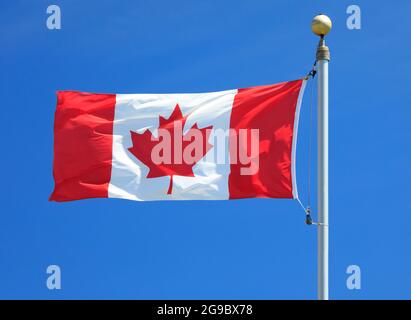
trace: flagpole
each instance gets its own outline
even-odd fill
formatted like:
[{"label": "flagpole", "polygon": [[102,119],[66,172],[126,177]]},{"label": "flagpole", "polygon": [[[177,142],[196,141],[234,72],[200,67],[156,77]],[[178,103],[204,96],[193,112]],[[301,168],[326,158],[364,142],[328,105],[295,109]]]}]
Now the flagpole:
[{"label": "flagpole", "polygon": [[329,245],[328,212],[328,66],[330,59],[330,53],[328,48],[325,43],[325,36],[331,30],[332,24],[331,20],[326,15],[317,15],[312,22],[312,31],[321,37],[317,48],[316,57],[318,77],[318,127],[317,131],[318,153],[318,160],[317,169],[318,179],[317,183],[318,209],[318,227],[317,250],[318,258],[317,262],[318,300],[329,300],[329,294],[328,272],[329,266]]}]

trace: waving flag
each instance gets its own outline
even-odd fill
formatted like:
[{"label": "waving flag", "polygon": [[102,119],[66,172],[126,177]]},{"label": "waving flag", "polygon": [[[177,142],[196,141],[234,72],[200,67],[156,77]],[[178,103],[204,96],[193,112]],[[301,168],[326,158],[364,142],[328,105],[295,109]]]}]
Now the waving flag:
[{"label": "waving flag", "polygon": [[216,200],[260,197],[265,198],[297,198],[295,158],[299,111],[305,85],[304,79],[279,84],[208,93],[182,94],[98,94],[73,91],[61,91],[57,93],[57,105],[54,128],[54,170],[55,188],[49,200],[68,201],[89,198],[120,198],[134,200]]}]

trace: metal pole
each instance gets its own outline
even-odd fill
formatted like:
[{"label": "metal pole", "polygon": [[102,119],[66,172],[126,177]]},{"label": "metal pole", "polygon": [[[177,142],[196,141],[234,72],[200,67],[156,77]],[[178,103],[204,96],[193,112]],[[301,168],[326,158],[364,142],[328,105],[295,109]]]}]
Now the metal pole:
[{"label": "metal pole", "polygon": [[328,60],[319,60],[318,63],[318,224],[318,299],[323,300],[328,300],[328,261],[329,251],[328,244],[329,240],[328,229]]},{"label": "metal pole", "polygon": [[322,37],[321,38],[317,49],[316,58],[318,70],[318,130],[317,134],[318,150],[318,165],[317,169],[318,179],[317,183],[318,203],[318,242],[317,246],[318,256],[318,300],[329,300],[329,294],[328,272],[329,262],[329,244],[328,209],[328,66],[330,58],[330,53],[328,48],[325,44],[324,36],[331,30],[331,21],[327,16],[321,15],[314,18],[312,27],[314,32]]}]

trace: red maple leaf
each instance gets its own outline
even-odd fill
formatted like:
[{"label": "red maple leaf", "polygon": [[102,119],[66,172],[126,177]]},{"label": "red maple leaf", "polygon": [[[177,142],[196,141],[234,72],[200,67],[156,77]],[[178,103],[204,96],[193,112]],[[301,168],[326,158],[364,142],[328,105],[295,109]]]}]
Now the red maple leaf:
[{"label": "red maple leaf", "polygon": [[[173,179],[173,175],[195,177],[192,168],[213,146],[208,142],[212,126],[206,127],[201,129],[195,124],[183,135],[184,126],[187,119],[182,113],[178,104],[177,104],[169,118],[166,119],[161,116],[159,118],[159,130],[166,130],[162,133],[169,133],[170,141],[163,141],[160,137],[154,138],[150,130],[145,130],[142,134],[130,131],[133,146],[127,149],[150,169],[146,178],[152,178],[166,176],[170,176],[170,182],[167,194],[172,194]],[[170,154],[162,154],[163,158],[168,158],[169,161],[164,161],[160,163],[153,158],[153,149],[161,143],[165,147],[162,151]],[[191,145],[189,151],[185,152],[186,148]],[[200,147],[195,149],[193,143]],[[196,141],[200,136],[202,141]],[[190,157],[186,157],[187,153]]]}]

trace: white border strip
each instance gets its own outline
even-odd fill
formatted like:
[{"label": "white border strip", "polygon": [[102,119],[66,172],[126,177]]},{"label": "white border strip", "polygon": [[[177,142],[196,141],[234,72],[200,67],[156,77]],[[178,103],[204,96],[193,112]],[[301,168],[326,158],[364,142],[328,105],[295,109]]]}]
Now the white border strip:
[{"label": "white border strip", "polygon": [[300,112],[303,97],[305,88],[306,86],[307,80],[303,80],[300,90],[299,94],[295,111],[294,125],[293,132],[292,150],[291,155],[291,165],[292,187],[292,191],[293,197],[294,199],[298,199],[298,194],[296,176],[296,152],[297,144],[298,128]]}]

